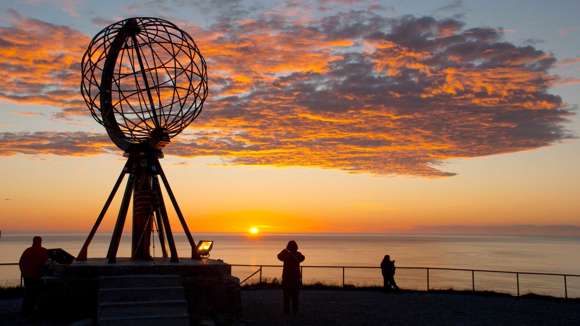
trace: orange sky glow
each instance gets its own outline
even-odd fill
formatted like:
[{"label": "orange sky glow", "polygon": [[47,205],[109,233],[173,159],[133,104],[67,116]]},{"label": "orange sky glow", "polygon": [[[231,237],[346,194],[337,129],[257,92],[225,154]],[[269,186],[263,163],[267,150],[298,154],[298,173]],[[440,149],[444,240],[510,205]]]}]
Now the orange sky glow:
[{"label": "orange sky glow", "polygon": [[[580,60],[561,58],[549,48],[515,39],[501,27],[474,26],[467,18],[444,18],[434,15],[388,15],[369,8],[364,10],[326,11],[292,16],[293,10],[259,12],[250,16],[206,23],[175,17],[173,21],[192,35],[208,63],[210,94],[200,117],[166,147],[162,163],[193,232],[247,232],[254,226],[261,234],[287,232],[411,232],[430,225],[576,224],[580,215],[578,160],[578,119],[574,114],[580,98],[568,88],[578,86],[557,69],[577,71]],[[0,163],[3,185],[0,195],[0,229],[15,231],[85,232],[90,228],[122,167],[124,158],[90,114],[79,92],[81,58],[92,36],[113,19],[97,20],[89,27],[62,23],[9,8],[0,30],[0,76],[4,83],[0,92]],[[119,203],[117,197],[101,229],[111,231]],[[171,222],[179,232],[178,221],[171,210]]]}]

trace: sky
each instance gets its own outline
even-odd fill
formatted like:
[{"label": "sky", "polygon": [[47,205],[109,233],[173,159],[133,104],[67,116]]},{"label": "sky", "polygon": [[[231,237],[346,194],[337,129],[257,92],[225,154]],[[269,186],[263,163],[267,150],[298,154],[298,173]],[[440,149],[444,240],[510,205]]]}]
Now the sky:
[{"label": "sky", "polygon": [[[152,16],[169,20],[191,35],[208,64],[209,94],[199,117],[167,145],[162,163],[192,232],[245,232],[255,226],[263,232],[409,232],[457,230],[461,232],[541,229],[549,233],[564,233],[580,226],[580,140],[580,120],[576,113],[580,98],[580,24],[577,19],[578,1],[351,1],[347,0],[291,1],[208,1],[192,0],[134,1],[10,0],[0,3],[0,167],[3,185],[0,189],[0,230],[20,232],[88,232],[124,163],[123,152],[110,141],[103,127],[93,120],[80,93],[80,61],[92,37],[106,26],[127,17]],[[104,233],[112,229],[119,203],[116,199],[101,228]],[[174,213],[170,212],[172,224],[179,230]]]}]

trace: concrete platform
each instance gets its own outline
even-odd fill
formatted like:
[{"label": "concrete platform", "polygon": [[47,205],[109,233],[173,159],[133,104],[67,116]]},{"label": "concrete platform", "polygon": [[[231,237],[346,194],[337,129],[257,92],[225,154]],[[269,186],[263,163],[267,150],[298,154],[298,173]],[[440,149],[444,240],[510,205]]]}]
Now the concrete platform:
[{"label": "concrete platform", "polygon": [[[46,315],[56,317],[68,316],[72,319],[91,318],[95,321],[98,317],[98,309],[102,304],[103,297],[108,302],[115,302],[112,306],[118,313],[115,318],[125,318],[122,314],[124,302],[129,302],[127,312],[147,311],[147,305],[160,310],[155,312],[158,316],[164,311],[162,302],[169,294],[180,293],[185,295],[185,308],[193,322],[210,319],[227,323],[238,318],[241,312],[240,289],[239,280],[231,275],[231,266],[220,260],[206,259],[201,260],[183,259],[174,264],[167,259],[156,259],[152,261],[132,261],[127,258],[118,258],[116,264],[110,264],[104,259],[89,259],[83,262],[75,262],[68,266],[54,265],[43,279],[45,284],[41,300],[41,308]],[[179,306],[169,303],[165,305],[171,310]],[[138,308],[140,300],[147,303]],[[182,312],[174,311],[174,315],[181,316]],[[128,313],[127,318],[133,317]],[[106,304],[102,308],[108,308]]]},{"label": "concrete platform", "polygon": [[[218,259],[204,259],[198,260],[181,258],[178,263],[173,263],[168,259],[157,258],[151,261],[133,261],[128,258],[117,258],[117,262],[113,264],[109,264],[105,258],[93,258],[83,262],[75,262],[68,266],[56,267],[55,272],[66,275],[73,275],[77,277],[104,276],[112,275],[111,276],[127,274],[166,274],[189,275],[193,273],[197,275],[204,275],[214,277],[227,277],[231,276],[231,266]],[[61,270],[56,270],[62,268]]]}]

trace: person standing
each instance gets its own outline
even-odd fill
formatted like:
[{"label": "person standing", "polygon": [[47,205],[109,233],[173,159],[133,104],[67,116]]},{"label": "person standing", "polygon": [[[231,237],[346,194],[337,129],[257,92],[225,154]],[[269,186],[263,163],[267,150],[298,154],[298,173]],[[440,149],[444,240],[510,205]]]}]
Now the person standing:
[{"label": "person standing", "polygon": [[24,297],[22,309],[23,314],[30,315],[34,313],[41,287],[41,283],[42,269],[48,260],[48,253],[46,249],[42,247],[42,238],[39,236],[34,236],[32,247],[27,248],[23,253],[19,261],[19,265],[22,277],[24,281]]},{"label": "person standing", "polygon": [[305,257],[298,250],[298,244],[294,241],[289,241],[286,248],[281,251],[277,256],[280,261],[283,261],[282,286],[283,290],[284,312],[285,314],[289,314],[291,303],[292,305],[293,314],[296,315],[298,311],[299,303],[299,292],[301,284],[301,278],[300,263],[304,261]]},{"label": "person standing", "polygon": [[392,290],[400,290],[396,283],[394,279],[395,271],[396,267],[395,266],[395,260],[391,261],[389,255],[385,255],[381,263],[381,270],[384,282],[384,291],[389,292]]}]

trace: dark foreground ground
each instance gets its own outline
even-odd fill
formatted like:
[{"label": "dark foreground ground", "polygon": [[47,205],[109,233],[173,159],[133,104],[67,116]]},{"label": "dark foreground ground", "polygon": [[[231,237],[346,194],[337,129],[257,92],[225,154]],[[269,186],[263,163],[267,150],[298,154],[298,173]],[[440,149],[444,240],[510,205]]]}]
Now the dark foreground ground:
[{"label": "dark foreground ground", "polygon": [[287,318],[282,313],[281,290],[244,290],[242,295],[244,314],[243,318],[247,325],[321,325],[325,326],[336,325],[580,325],[580,302],[541,298],[516,298],[511,296],[446,293],[407,292],[390,294],[374,291],[306,290],[301,293],[302,304],[300,313],[294,318]]},{"label": "dark foreground ground", "polygon": [[[308,289],[301,291],[301,312],[295,317],[287,317],[282,312],[282,297],[280,289],[246,289],[242,291],[243,312],[242,321],[237,325],[320,325],[324,326],[339,325],[556,325],[580,325],[580,300],[566,301],[560,299],[538,298],[517,298],[509,296],[453,293],[415,292],[406,292],[387,294],[372,290],[340,290]],[[66,325],[66,323],[49,323],[45,322],[27,323],[20,318],[18,312],[20,299],[0,299],[0,325]],[[81,321],[75,325],[91,325],[90,321]]]}]

